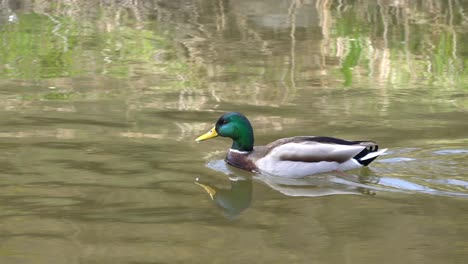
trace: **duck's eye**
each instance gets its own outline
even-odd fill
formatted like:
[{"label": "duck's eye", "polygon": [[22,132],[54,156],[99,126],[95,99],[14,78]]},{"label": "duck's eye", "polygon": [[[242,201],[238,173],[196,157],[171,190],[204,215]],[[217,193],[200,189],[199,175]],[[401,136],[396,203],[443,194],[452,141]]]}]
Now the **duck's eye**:
[{"label": "duck's eye", "polygon": [[227,120],[223,120],[222,125],[223,123],[223,125],[228,123],[228,121]]}]

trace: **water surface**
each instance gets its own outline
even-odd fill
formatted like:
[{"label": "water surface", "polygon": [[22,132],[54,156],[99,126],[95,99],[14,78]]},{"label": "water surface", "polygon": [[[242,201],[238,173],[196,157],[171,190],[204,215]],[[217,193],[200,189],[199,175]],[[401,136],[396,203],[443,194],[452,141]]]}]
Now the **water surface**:
[{"label": "water surface", "polygon": [[[286,263],[464,263],[468,255],[468,176],[466,169],[468,158],[467,116],[468,96],[468,48],[467,3],[460,1],[367,2],[363,1],[178,1],[115,2],[111,1],[55,2],[4,1],[0,14],[0,235],[0,263],[11,263]],[[193,140],[211,127],[219,116],[226,111],[242,111],[254,125],[257,145],[266,144],[278,138],[300,135],[325,135],[355,140],[372,139],[390,150],[367,169],[318,175],[295,180],[255,175],[226,166],[222,160],[231,142],[220,138],[197,144]]]}]

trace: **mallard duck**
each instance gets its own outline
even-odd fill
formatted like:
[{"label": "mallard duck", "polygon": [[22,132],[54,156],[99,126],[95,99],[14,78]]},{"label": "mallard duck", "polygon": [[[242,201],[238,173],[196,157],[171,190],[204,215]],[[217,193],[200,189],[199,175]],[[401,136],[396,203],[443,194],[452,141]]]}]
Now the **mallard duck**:
[{"label": "mallard duck", "polygon": [[231,147],[228,151],[225,161],[232,166],[249,171],[282,177],[299,178],[319,173],[354,169],[369,165],[373,160],[388,149],[379,150],[377,143],[370,141],[350,141],[331,137],[315,136],[301,136],[279,139],[265,146],[254,146],[254,133],[250,122],[243,114],[236,112],[229,112],[220,117],[213,128],[195,140],[198,142],[219,136],[231,138],[233,142]]}]

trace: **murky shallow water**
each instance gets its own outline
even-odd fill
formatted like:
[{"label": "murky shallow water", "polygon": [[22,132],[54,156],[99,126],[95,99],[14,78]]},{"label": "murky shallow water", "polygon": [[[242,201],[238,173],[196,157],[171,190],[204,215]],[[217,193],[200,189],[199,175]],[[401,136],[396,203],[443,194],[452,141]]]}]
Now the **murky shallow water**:
[{"label": "murky shallow water", "polygon": [[[170,1],[133,5],[84,2],[78,5],[58,6],[11,1],[0,17],[1,40],[0,117],[0,263],[217,263],[263,262],[324,263],[464,263],[468,253],[468,204],[467,73],[463,66],[466,62],[467,19],[460,10],[468,8],[465,3],[418,3],[373,5],[359,2],[343,5],[326,1],[277,1],[273,4],[251,1]],[[319,175],[295,180],[255,175],[228,167],[222,161],[230,142],[224,138],[196,144],[194,138],[212,126],[221,113],[232,110],[244,112],[254,124],[257,145],[265,144],[278,138],[296,135],[326,135],[352,139],[371,139],[391,150],[368,169]],[[200,184],[217,192],[212,198]]]}]

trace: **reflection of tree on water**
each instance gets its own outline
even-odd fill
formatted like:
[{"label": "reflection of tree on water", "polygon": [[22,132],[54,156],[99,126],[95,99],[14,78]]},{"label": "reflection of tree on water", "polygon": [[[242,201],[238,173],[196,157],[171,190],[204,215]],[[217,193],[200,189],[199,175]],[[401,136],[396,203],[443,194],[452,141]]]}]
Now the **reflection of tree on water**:
[{"label": "reflection of tree on water", "polygon": [[[459,73],[461,60],[457,57],[464,51],[463,45],[456,45],[468,19],[464,11],[468,6],[461,1],[340,1],[326,0],[304,1],[292,0],[254,1],[191,1],[187,0],[165,1],[78,1],[64,3],[57,1],[42,1],[36,2],[11,0],[0,2],[5,8],[21,15],[32,13],[49,16],[61,25],[60,33],[71,40],[77,33],[75,27],[81,27],[92,22],[96,23],[96,29],[86,27],[86,35],[93,29],[103,34],[128,28],[150,30],[154,23],[177,27],[177,39],[184,47],[186,56],[195,66],[204,68],[208,77],[216,78],[228,72],[232,79],[237,72],[239,81],[235,90],[245,90],[254,85],[261,93],[265,88],[265,77],[283,82],[284,88],[294,85],[294,78],[307,75],[311,78],[333,74],[337,66],[346,71],[353,68],[353,75],[362,77],[371,74],[393,83],[400,81],[404,74],[416,74],[424,78],[424,72],[443,75],[453,80]],[[273,99],[269,85],[269,92],[253,97],[257,104],[283,103],[284,95],[278,94]],[[256,64],[249,60],[239,63],[239,55],[254,59]],[[419,38],[427,31],[433,32],[431,37]],[[216,87],[227,83],[222,80],[216,80]],[[329,80],[319,77],[326,87]],[[66,17],[73,21],[63,21]],[[278,93],[285,91],[279,88]]]},{"label": "reflection of tree on water", "polygon": [[[378,102],[380,114],[385,114],[392,105],[392,98],[415,83],[441,86],[433,92],[455,89],[468,80],[463,54],[467,52],[466,45],[461,45],[467,37],[465,28],[468,18],[465,11],[468,7],[464,1],[361,1],[314,0],[230,1],[225,0],[211,1],[174,0],[168,1],[41,1],[12,0],[0,2],[6,8],[0,13],[0,26],[4,36],[0,51],[0,65],[6,65],[4,76],[18,78],[68,77],[90,73],[100,76],[117,76],[125,80],[133,78],[122,86],[131,91],[127,108],[139,110],[147,108],[187,110],[205,110],[220,102],[238,103],[265,106],[286,106],[304,94],[300,90],[315,87],[332,88],[346,85],[371,90],[380,93],[369,101],[374,105]],[[69,88],[52,95],[69,100],[85,96],[92,98],[102,95],[95,91],[74,91],[76,85],[66,78],[46,79],[46,86]],[[164,100],[147,102],[148,94],[165,91],[179,92],[180,103],[169,103]],[[323,95],[315,103],[318,109],[328,111],[335,102]],[[340,102],[349,113],[362,106],[352,100]],[[18,21],[5,27],[1,21],[8,21],[11,10],[16,14]],[[103,80],[93,76],[93,81],[98,83]],[[41,31],[35,35],[32,29]]]}]

